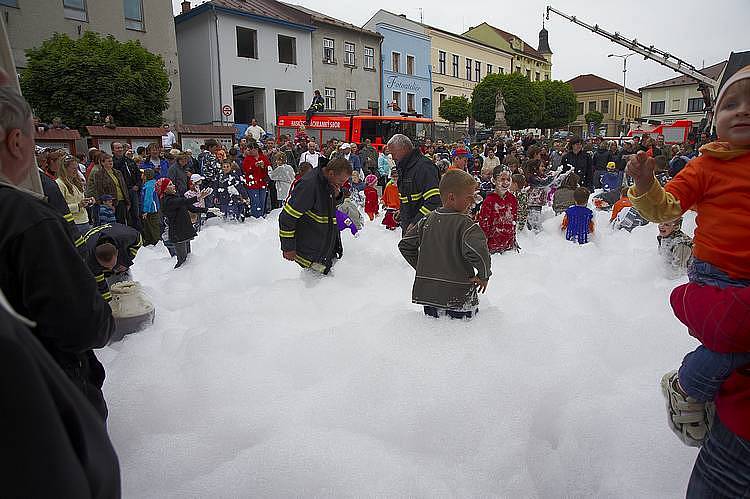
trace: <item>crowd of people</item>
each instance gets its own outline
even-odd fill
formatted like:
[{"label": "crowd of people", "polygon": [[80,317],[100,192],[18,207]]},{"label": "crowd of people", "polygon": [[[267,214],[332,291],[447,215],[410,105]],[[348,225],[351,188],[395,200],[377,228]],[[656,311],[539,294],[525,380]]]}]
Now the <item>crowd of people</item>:
[{"label": "crowd of people", "polygon": [[[191,242],[208,218],[221,218],[231,224],[261,218],[279,207],[279,236],[283,258],[325,275],[344,254],[341,231],[359,232],[382,224],[385,230],[401,229],[399,251],[416,272],[411,298],[431,317],[473,318],[492,274],[492,253],[521,250],[517,235],[524,230],[532,236],[550,228],[544,221],[549,210],[561,215],[559,230],[572,243],[587,244],[595,228],[595,211],[608,209],[613,229],[629,230],[649,222],[659,223],[658,249],[673,277],[687,272],[690,282],[675,289],[670,300],[676,315],[703,344],[662,380],[671,428],[685,443],[702,447],[687,489],[690,497],[741,497],[750,489],[750,389],[747,292],[750,279],[747,220],[750,180],[750,72],[750,67],[729,79],[716,100],[718,140],[667,147],[663,137],[635,136],[620,143],[574,137],[564,141],[518,134],[499,135],[478,144],[414,141],[398,133],[379,149],[368,140],[358,145],[333,139],[318,145],[301,126],[293,136],[273,137],[257,126],[231,148],[209,138],[196,155],[170,139],[134,150],[122,142],[110,143],[111,153],[93,148],[79,158],[60,150],[34,149],[34,124],[28,104],[11,88],[0,85],[0,217],[4,230],[0,236],[0,318],[6,379],[23,379],[23,384],[4,383],[4,415],[11,423],[13,458],[6,451],[0,464],[12,471],[11,492],[35,482],[33,496],[68,490],[71,497],[116,497],[120,491],[117,459],[106,432],[107,406],[101,391],[105,371],[92,350],[107,345],[114,328],[107,285],[110,277],[127,271],[141,246],[162,242],[181,267],[187,260]],[[44,198],[19,188],[34,167],[34,154],[41,173]],[[693,241],[681,229],[681,215],[694,208],[700,217]],[[28,478],[40,467],[61,471],[42,482]]]}]

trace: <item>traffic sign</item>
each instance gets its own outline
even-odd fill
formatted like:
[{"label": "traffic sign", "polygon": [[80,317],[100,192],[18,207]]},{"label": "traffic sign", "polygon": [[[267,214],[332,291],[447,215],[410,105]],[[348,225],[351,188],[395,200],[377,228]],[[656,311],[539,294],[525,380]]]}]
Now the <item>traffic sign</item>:
[{"label": "traffic sign", "polygon": [[232,107],[228,105],[224,105],[222,108],[222,112],[224,116],[229,117],[232,113]]}]

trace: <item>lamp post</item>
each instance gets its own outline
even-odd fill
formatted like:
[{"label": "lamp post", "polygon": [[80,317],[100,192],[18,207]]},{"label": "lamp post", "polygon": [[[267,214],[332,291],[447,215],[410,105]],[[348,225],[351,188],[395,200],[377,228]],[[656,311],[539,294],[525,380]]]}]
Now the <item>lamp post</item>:
[{"label": "lamp post", "polygon": [[627,58],[636,54],[634,53],[628,53],[620,55],[613,54],[609,54],[607,58],[613,57],[617,57],[623,59],[623,99],[622,112],[621,131],[620,136],[623,137],[625,128],[626,102],[626,91],[627,93],[626,84]]}]

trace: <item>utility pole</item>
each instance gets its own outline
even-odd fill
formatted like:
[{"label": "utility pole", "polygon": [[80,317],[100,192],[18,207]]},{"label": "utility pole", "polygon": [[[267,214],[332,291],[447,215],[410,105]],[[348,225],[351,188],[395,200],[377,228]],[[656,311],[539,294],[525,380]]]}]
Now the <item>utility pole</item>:
[{"label": "utility pole", "polygon": [[608,57],[617,57],[622,58],[623,62],[623,97],[621,125],[621,130],[620,134],[621,140],[624,135],[626,119],[626,101],[627,91],[626,84],[627,62],[627,58],[636,54],[631,52],[626,54],[619,55],[613,54],[609,54]]}]

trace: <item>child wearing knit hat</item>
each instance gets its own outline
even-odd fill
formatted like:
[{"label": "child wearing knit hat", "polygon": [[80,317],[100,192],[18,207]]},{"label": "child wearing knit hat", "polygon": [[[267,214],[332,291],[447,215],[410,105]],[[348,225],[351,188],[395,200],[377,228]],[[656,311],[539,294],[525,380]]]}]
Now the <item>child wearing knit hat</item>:
[{"label": "child wearing knit hat", "polygon": [[[663,188],[654,177],[657,162],[640,151],[628,164],[628,171],[635,183],[628,193],[633,204],[644,217],[654,222],[672,222],[692,207],[698,214],[693,244],[693,259],[688,269],[689,283],[678,287],[672,293],[671,302],[676,315],[703,344],[686,356],[679,371],[667,373],[662,380],[662,389],[668,401],[669,422],[673,430],[687,445],[701,445],[709,429],[712,438],[706,445],[711,448],[721,433],[726,448],[750,448],[750,304],[750,225],[747,220],[750,208],[750,66],[746,66],[729,78],[720,91],[715,104],[718,140],[700,147],[701,156],[692,160]],[[695,481],[705,481],[700,486],[705,493],[720,482],[733,482],[726,474],[744,476],[735,489],[712,490],[716,494],[740,496],[750,490],[750,449],[738,456],[724,450],[720,459],[708,455],[715,452],[704,446],[690,482],[688,497]],[[715,459],[727,468],[724,475],[715,471],[716,467],[704,462]],[[712,421],[712,411],[704,402],[716,399],[716,419]],[[734,438],[744,443],[726,442]]]},{"label": "child wearing knit hat", "polygon": [[370,174],[365,177],[365,187],[364,191],[365,201],[365,212],[372,222],[379,211],[378,194],[376,189],[377,181],[377,176]]}]

